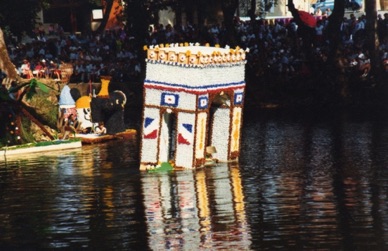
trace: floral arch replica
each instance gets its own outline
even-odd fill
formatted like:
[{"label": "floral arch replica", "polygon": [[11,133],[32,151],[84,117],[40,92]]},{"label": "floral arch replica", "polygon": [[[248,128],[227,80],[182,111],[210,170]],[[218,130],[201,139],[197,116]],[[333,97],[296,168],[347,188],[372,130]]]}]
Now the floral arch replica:
[{"label": "floral arch replica", "polygon": [[242,120],[245,86],[245,77],[246,51],[239,48],[233,49],[186,44],[184,45],[164,45],[147,48],[147,67],[144,85],[144,99],[141,137],[140,166],[141,170],[153,169],[159,167],[164,163],[169,163],[176,168],[195,168],[205,165],[207,158],[207,147],[210,146],[217,151],[211,156],[218,161],[237,161],[240,151],[240,132]]}]

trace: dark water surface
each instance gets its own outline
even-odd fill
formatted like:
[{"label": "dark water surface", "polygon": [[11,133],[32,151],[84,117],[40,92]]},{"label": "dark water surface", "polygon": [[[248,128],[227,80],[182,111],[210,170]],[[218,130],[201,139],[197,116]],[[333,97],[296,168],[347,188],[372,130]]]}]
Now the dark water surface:
[{"label": "dark water surface", "polygon": [[388,250],[388,121],[385,114],[356,113],[282,112],[246,112],[242,134],[242,151],[239,165],[221,164],[217,167],[168,173],[142,173],[138,171],[138,142],[117,141],[38,156],[32,155],[5,159],[0,155],[0,250],[7,250],[16,248],[33,250],[62,248],[67,249],[114,250]]}]

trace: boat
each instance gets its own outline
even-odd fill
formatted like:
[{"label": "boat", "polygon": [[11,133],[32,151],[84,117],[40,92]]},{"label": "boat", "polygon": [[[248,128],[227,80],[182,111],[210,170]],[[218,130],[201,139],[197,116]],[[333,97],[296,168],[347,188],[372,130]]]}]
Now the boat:
[{"label": "boat", "polygon": [[49,152],[62,150],[69,149],[81,148],[82,144],[80,140],[55,140],[51,141],[47,141],[35,143],[31,143],[22,145],[17,145],[8,147],[4,147],[0,149],[0,156],[8,157],[9,156],[19,156],[23,154]]},{"label": "boat", "polygon": [[205,160],[205,164],[204,162],[203,167],[212,167],[217,165],[218,161],[216,159],[210,158],[206,158]]},{"label": "boat", "polygon": [[111,135],[112,134],[107,134],[103,135],[92,133],[84,134],[80,134],[78,133],[74,135],[75,138],[79,138],[81,140],[82,144],[93,144],[102,143],[113,140],[122,139],[133,139],[136,135],[137,131],[134,129],[126,129],[128,130]]}]

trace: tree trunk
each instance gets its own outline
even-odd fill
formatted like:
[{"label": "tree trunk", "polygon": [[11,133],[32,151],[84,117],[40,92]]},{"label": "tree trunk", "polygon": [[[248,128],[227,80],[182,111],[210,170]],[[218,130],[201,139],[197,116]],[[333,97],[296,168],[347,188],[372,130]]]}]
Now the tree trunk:
[{"label": "tree trunk", "polygon": [[[40,121],[33,116],[23,107],[21,107],[21,111],[24,115],[38,126],[51,140],[53,140],[55,139],[52,134],[48,131]],[[20,114],[19,115],[20,117]]]},{"label": "tree trunk", "polygon": [[288,0],[288,10],[291,12],[295,22],[298,26],[298,35],[302,38],[303,42],[303,49],[305,52],[308,58],[310,58],[310,55],[312,51],[312,45],[314,32],[314,28],[312,28],[306,25],[301,19],[299,14],[299,10],[295,8],[294,3],[293,5],[293,0]]},{"label": "tree trunk", "polygon": [[256,0],[251,0],[250,8],[248,12],[249,15],[252,23],[254,23],[256,19],[256,14],[255,16],[256,10]]},{"label": "tree trunk", "polygon": [[327,31],[329,41],[330,45],[329,50],[328,61],[334,63],[336,58],[336,54],[338,47],[338,46],[341,42],[341,30],[340,30],[344,15],[345,11],[345,1],[343,0],[335,0],[334,4],[334,8],[332,13],[329,17],[329,21]]},{"label": "tree trunk", "polygon": [[114,0],[105,0],[106,5],[104,9],[105,11],[103,15],[103,18],[100,24],[100,25],[96,31],[96,33],[100,33],[105,30],[105,28],[109,19],[113,4]]},{"label": "tree trunk", "polygon": [[369,1],[365,1],[366,23],[366,28],[365,26],[366,34],[366,47],[370,55],[371,63],[371,71],[374,72],[378,71],[380,67],[379,58],[379,51],[375,48],[378,48],[379,44],[377,33],[377,15],[376,0],[367,0]]},{"label": "tree trunk", "polygon": [[126,29],[128,30],[129,34],[133,34],[134,38],[136,36],[135,43],[136,48],[140,49],[147,43],[146,39],[148,36],[148,30],[150,23],[150,15],[142,1],[133,0],[131,1],[127,1],[126,13],[127,17],[127,22]]},{"label": "tree trunk", "polygon": [[176,22],[175,23],[176,26],[181,27],[182,25],[182,6],[178,6],[178,7],[175,11]]},{"label": "tree trunk", "polygon": [[199,30],[201,31],[205,24],[206,10],[206,6],[207,6],[205,1],[203,0],[199,0],[195,3],[197,4],[198,27]]},{"label": "tree trunk", "polygon": [[7,49],[5,42],[4,35],[2,30],[0,27],[0,70],[4,72],[7,76],[7,78],[8,78],[15,81],[16,80],[19,78],[17,73],[15,65],[11,62]]},{"label": "tree trunk", "polygon": [[232,47],[235,47],[237,44],[235,27],[234,26],[234,15],[237,9],[238,5],[238,0],[223,0],[222,3],[222,7],[226,32],[226,43]]}]

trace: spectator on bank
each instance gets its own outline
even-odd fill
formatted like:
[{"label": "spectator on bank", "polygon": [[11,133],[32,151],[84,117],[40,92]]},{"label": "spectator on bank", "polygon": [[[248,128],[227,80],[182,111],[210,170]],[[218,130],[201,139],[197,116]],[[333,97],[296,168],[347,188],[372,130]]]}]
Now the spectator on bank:
[{"label": "spectator on bank", "polygon": [[324,14],[324,15],[328,17],[329,16],[332,14],[332,10],[329,8],[327,8]]},{"label": "spectator on bank", "polygon": [[42,61],[37,61],[36,65],[35,66],[33,71],[33,75],[38,78],[42,78],[44,75],[44,68],[41,62]]},{"label": "spectator on bank", "polygon": [[20,68],[20,72],[22,77],[28,79],[32,78],[33,75],[31,69],[30,62],[26,59],[24,59],[22,64]]},{"label": "spectator on bank", "polygon": [[322,16],[322,11],[319,6],[315,11],[314,15],[315,14],[317,16]]},{"label": "spectator on bank", "polygon": [[49,66],[49,73],[51,77],[52,78],[56,80],[60,80],[61,78],[61,72],[59,68],[58,64],[53,61],[50,61]]},{"label": "spectator on bank", "polygon": [[318,20],[317,24],[315,28],[315,45],[317,46],[321,46],[323,43],[324,35],[323,37],[324,27],[322,23],[322,20]]},{"label": "spectator on bank", "polygon": [[49,70],[48,64],[47,64],[45,59],[43,59],[40,61],[43,68],[43,77],[45,78],[49,78],[50,73]]},{"label": "spectator on bank", "polygon": [[103,135],[104,135],[108,132],[107,131],[106,127],[105,127],[103,122],[100,122],[96,128],[95,130],[96,134]]},{"label": "spectator on bank", "polygon": [[383,43],[386,31],[386,27],[384,27],[384,19],[383,19],[381,14],[378,14],[377,27],[377,35],[380,43]]}]

